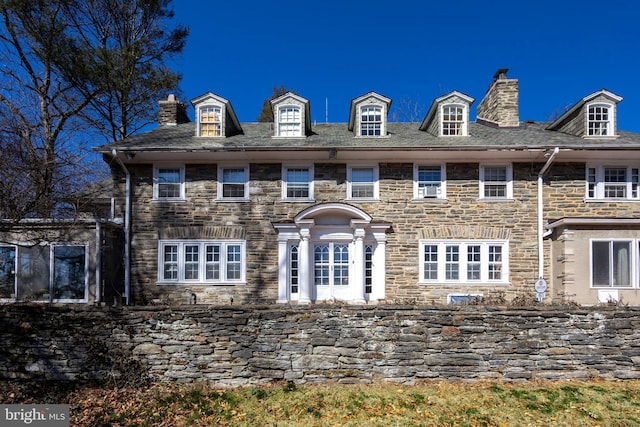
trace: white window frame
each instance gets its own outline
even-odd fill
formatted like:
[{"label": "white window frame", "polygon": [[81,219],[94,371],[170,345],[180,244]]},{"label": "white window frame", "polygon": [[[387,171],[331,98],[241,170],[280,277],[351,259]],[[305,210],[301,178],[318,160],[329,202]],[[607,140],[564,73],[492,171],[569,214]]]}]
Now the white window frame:
[{"label": "white window frame", "polygon": [[[509,284],[509,242],[505,240],[419,240],[419,249],[419,284],[483,285],[502,285]],[[467,267],[472,263],[468,261],[468,248],[480,246],[480,275],[479,279],[468,278],[469,271]],[[430,263],[436,265],[435,278],[425,278],[425,246],[436,247],[436,260],[432,259]],[[491,259],[491,247],[501,247],[501,259],[499,263]],[[500,279],[491,279],[491,265],[499,265]],[[457,278],[447,278],[448,268],[451,272],[452,267],[457,267]],[[451,259],[447,256],[450,252],[448,248],[457,248],[457,259]]]},{"label": "white window frame", "polygon": [[[446,199],[446,164],[419,164],[415,163],[413,169],[413,198],[416,200]],[[439,168],[440,172],[440,181],[420,181],[420,168]],[[427,190],[428,187],[435,187],[435,190]]]},{"label": "white window frame", "polygon": [[[468,119],[467,121],[468,114],[467,105],[456,103],[447,103],[440,106],[440,136],[451,137],[468,136]],[[461,120],[445,120],[445,109],[461,109]],[[446,127],[447,124],[456,125],[455,128],[460,131],[457,133],[450,133],[451,129],[450,127]]]},{"label": "white window frame", "polygon": [[[221,105],[210,104],[198,106],[197,112],[197,121],[198,131],[197,135],[203,137],[220,137],[224,136],[223,121],[223,117],[224,109]],[[205,124],[208,125],[213,125],[214,130],[217,123],[217,135],[214,133],[212,136],[211,134],[203,135],[203,128]],[[203,117],[205,112],[212,114],[214,119],[209,121],[204,122]],[[218,114],[216,122],[215,118],[215,114]]]},{"label": "white window frame", "polygon": [[[607,290],[612,289],[637,289],[640,285],[638,281],[639,259],[639,250],[640,240],[627,238],[594,238],[589,240],[589,266],[590,288],[595,289]],[[630,248],[627,261],[629,265],[629,270],[627,271],[629,282],[629,286],[619,285],[615,285],[613,258],[613,245],[616,243],[628,243]],[[609,284],[604,286],[596,286],[594,282],[594,243],[609,243],[608,261],[609,267]]]},{"label": "white window frame", "polygon": [[[185,165],[154,165],[153,172],[153,200],[158,201],[185,201]],[[160,193],[159,188],[163,183],[160,182],[160,170],[179,170],[179,183],[168,183],[179,186],[179,196],[173,197],[160,197]]]},{"label": "white window frame", "polygon": [[[347,200],[379,200],[379,165],[362,164],[362,165],[357,164],[347,165]],[[354,186],[352,181],[353,169],[372,169],[373,173],[373,182],[369,183],[372,185],[373,193],[372,197],[353,197],[353,188]]]},{"label": "white window frame", "polygon": [[[585,181],[586,189],[585,200],[607,200],[626,201],[624,200],[635,201],[640,200],[640,165],[633,166],[624,164],[586,164],[586,171]],[[606,182],[606,171],[609,169],[626,169],[625,182]],[[617,187],[624,189],[625,197],[613,197],[607,196],[608,190],[613,190]]]},{"label": "white window frame", "polygon": [[[359,109],[359,129],[358,136],[367,138],[374,137],[381,137],[385,135],[385,118],[384,114],[385,110],[384,106],[377,104],[370,104],[366,105],[362,105]],[[368,118],[373,115],[374,119],[369,121]],[[378,110],[380,118],[377,120]],[[373,111],[372,115],[369,111]],[[368,128],[372,126],[372,129]],[[365,128],[367,129],[365,134]],[[367,120],[365,120],[366,116]]]},{"label": "white window frame", "polygon": [[[282,192],[281,196],[284,201],[314,201],[314,165],[282,165]],[[308,169],[308,178],[307,182],[308,196],[304,197],[292,197],[288,195],[289,185],[288,178],[288,174],[289,170],[293,170],[296,169]]]},{"label": "white window frame", "polygon": [[302,137],[302,108],[297,105],[282,105],[277,107],[277,137]]},{"label": "white window frame", "polygon": [[[481,164],[479,170],[479,198],[487,200],[504,200],[513,199],[513,169],[512,164]],[[505,168],[506,182],[498,181],[487,181],[485,178],[485,171],[490,168]],[[485,196],[485,187],[491,183],[500,185],[504,185],[506,193],[504,197]]]},{"label": "white window frame", "polygon": [[[158,255],[157,284],[172,284],[181,285],[196,284],[209,285],[222,284],[226,285],[233,284],[246,284],[246,241],[240,240],[160,240],[158,243]],[[207,247],[216,246],[220,248],[219,257],[219,278],[207,279],[206,275],[207,271],[207,266],[214,263],[207,260]],[[175,247],[177,250],[177,256],[176,277],[167,279],[164,275],[164,270],[165,264],[164,255],[166,247]],[[187,247],[198,247],[197,272],[197,278],[186,279]],[[240,262],[240,277],[236,279],[229,279],[227,276],[230,271],[229,266]],[[229,248],[240,246],[240,260],[231,262],[228,260]]]},{"label": "white window frame", "polygon": [[[588,138],[594,138],[611,137],[615,135],[614,120],[614,105],[609,103],[599,102],[586,105],[586,123],[585,136]],[[592,119],[592,115],[591,110],[595,108],[605,109],[607,116],[606,120],[596,119]],[[599,123],[600,125],[592,129],[591,124],[594,123]],[[603,128],[605,129],[605,133],[601,133]]]},{"label": "white window frame", "polygon": [[[249,165],[218,165],[217,172],[217,201],[241,201],[245,202],[250,200],[249,191],[249,178],[250,174]],[[244,175],[244,189],[242,197],[226,197],[222,194],[224,194],[224,185],[228,184],[223,181],[224,177],[224,171],[231,169],[243,169]],[[230,184],[240,184],[238,183],[228,183]]]}]

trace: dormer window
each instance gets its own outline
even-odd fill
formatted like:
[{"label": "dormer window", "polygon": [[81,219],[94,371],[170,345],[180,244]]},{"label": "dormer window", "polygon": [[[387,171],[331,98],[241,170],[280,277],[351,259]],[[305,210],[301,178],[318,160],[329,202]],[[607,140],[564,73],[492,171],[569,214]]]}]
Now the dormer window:
[{"label": "dormer window", "polygon": [[204,106],[199,109],[199,127],[200,129],[199,136],[211,136],[216,137],[221,136],[222,121],[221,118],[222,111],[220,107],[214,106]]},{"label": "dormer window", "polygon": [[191,100],[196,116],[196,136],[201,137],[229,137],[244,133],[229,101],[221,97],[210,92],[208,92],[200,96]]},{"label": "dormer window", "polygon": [[353,132],[355,137],[365,137],[369,138],[382,137],[386,137],[387,133],[386,129],[387,117],[391,103],[391,99],[373,92],[372,91],[351,101],[350,114],[348,126],[349,131]]},{"label": "dormer window", "polygon": [[461,105],[450,104],[442,106],[442,121],[441,128],[442,136],[461,136],[466,135],[466,122],[465,118],[466,116],[465,107]]},{"label": "dormer window", "polygon": [[587,128],[587,136],[608,136],[613,135],[612,131],[613,127],[612,121],[613,117],[612,110],[613,112],[613,107],[608,104],[593,104],[588,107]]},{"label": "dormer window", "polygon": [[419,130],[428,132],[434,136],[439,137],[453,137],[468,136],[469,108],[474,101],[474,99],[458,91],[453,91],[434,100],[420,126]]},{"label": "dormer window", "polygon": [[380,136],[382,127],[382,108],[378,106],[366,106],[361,109],[361,129],[360,136]]},{"label": "dormer window", "polygon": [[285,137],[301,137],[302,135],[301,111],[300,107],[294,106],[284,106],[278,108],[278,136]]}]

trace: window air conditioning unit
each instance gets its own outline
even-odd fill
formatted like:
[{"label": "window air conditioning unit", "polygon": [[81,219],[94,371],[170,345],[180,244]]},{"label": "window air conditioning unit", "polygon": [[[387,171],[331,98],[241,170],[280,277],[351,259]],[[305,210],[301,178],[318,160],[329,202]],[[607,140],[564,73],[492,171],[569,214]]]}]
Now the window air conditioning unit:
[{"label": "window air conditioning unit", "polygon": [[437,197],[438,193],[438,187],[436,186],[425,186],[427,187],[422,187],[418,188],[418,194],[419,198],[433,198]]}]

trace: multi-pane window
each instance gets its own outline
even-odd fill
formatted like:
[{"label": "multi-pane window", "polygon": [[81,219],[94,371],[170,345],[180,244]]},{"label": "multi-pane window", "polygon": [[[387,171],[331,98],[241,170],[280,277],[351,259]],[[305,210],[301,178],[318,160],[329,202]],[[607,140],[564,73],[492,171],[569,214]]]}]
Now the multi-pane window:
[{"label": "multi-pane window", "polygon": [[371,294],[373,286],[373,245],[366,245],[364,249],[364,257],[365,267],[364,271],[365,287],[365,294]]},{"label": "multi-pane window", "polygon": [[278,108],[278,136],[285,137],[297,137],[302,136],[302,132],[301,111],[300,107],[288,106]]},{"label": "multi-pane window", "polygon": [[591,242],[591,257],[592,287],[628,287],[632,286],[632,269],[633,261],[637,255],[633,254],[633,248],[632,241],[628,240],[609,240],[597,241],[595,240]]},{"label": "multi-pane window", "polygon": [[444,167],[440,165],[415,165],[414,169],[415,193],[418,199],[427,198],[444,198]]},{"label": "multi-pane window", "polygon": [[157,200],[180,200],[184,199],[184,167],[156,167],[154,170],[154,198]]},{"label": "multi-pane window", "polygon": [[283,198],[288,199],[302,199],[307,200],[312,199],[313,177],[313,167],[285,167],[283,169]]},{"label": "multi-pane window", "polygon": [[218,167],[218,199],[248,199],[248,167]]},{"label": "multi-pane window", "polygon": [[442,108],[442,136],[461,136],[465,135],[465,120],[464,107],[459,105],[444,105]]},{"label": "multi-pane window", "polygon": [[587,136],[608,136],[613,134],[612,129],[612,119],[611,115],[612,107],[608,105],[592,105],[588,107],[587,120]]},{"label": "multi-pane window", "polygon": [[299,291],[299,266],[299,247],[296,243],[290,246],[289,267],[289,285],[291,294],[297,294]]},{"label": "multi-pane window", "polygon": [[197,241],[159,241],[159,283],[212,283],[241,282],[244,277],[244,256],[245,246],[244,242],[232,241],[227,242]]},{"label": "multi-pane window", "polygon": [[314,248],[314,284],[317,286],[330,285],[348,285],[349,273],[349,249],[348,244],[331,243],[327,244],[317,244]]},{"label": "multi-pane window", "polygon": [[639,184],[640,169],[636,167],[624,166],[602,166],[588,166],[586,169],[587,199],[626,199],[635,200],[640,199]]},{"label": "multi-pane window", "polygon": [[221,118],[222,112],[221,108],[216,106],[207,106],[199,108],[200,119],[199,123],[200,129],[200,136],[221,136],[222,122]]},{"label": "multi-pane window", "polygon": [[348,199],[377,199],[378,197],[377,191],[378,173],[377,167],[348,167]]},{"label": "multi-pane window", "polygon": [[484,165],[480,167],[480,198],[497,198],[501,199],[508,198],[512,198],[512,169],[510,165]]},{"label": "multi-pane window", "polygon": [[382,108],[379,106],[366,106],[361,108],[361,121],[360,123],[361,129],[360,136],[381,136],[382,132]]},{"label": "multi-pane window", "polygon": [[508,262],[507,258],[508,248],[508,243],[504,241],[420,241],[421,260],[420,271],[420,281],[424,283],[439,282],[444,283],[448,282],[459,283],[504,283],[508,281],[507,274]]}]

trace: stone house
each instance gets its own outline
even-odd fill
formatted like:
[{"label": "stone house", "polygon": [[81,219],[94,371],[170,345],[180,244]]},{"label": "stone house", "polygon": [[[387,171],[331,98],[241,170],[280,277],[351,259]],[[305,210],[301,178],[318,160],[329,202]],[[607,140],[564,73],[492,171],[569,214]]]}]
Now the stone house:
[{"label": "stone house", "polygon": [[586,306],[614,300],[640,304],[640,134],[620,131],[616,125],[616,111],[622,98],[604,89],[586,96],[552,123],[519,122],[517,81],[500,69],[476,109],[476,122],[469,121],[474,98],[456,90],[435,99],[421,123],[395,123],[387,120],[392,100],[373,91],[351,100],[348,123],[311,124],[309,101],[291,92],[272,100],[273,123],[239,123],[230,101],[210,92],[193,99],[194,121],[187,119],[185,106],[172,97],[160,103],[159,128],[98,148],[111,168],[116,187],[116,211],[124,221],[125,289],[130,303],[311,303],[315,302],[448,304],[477,298],[537,296],[547,302],[573,301]]}]

